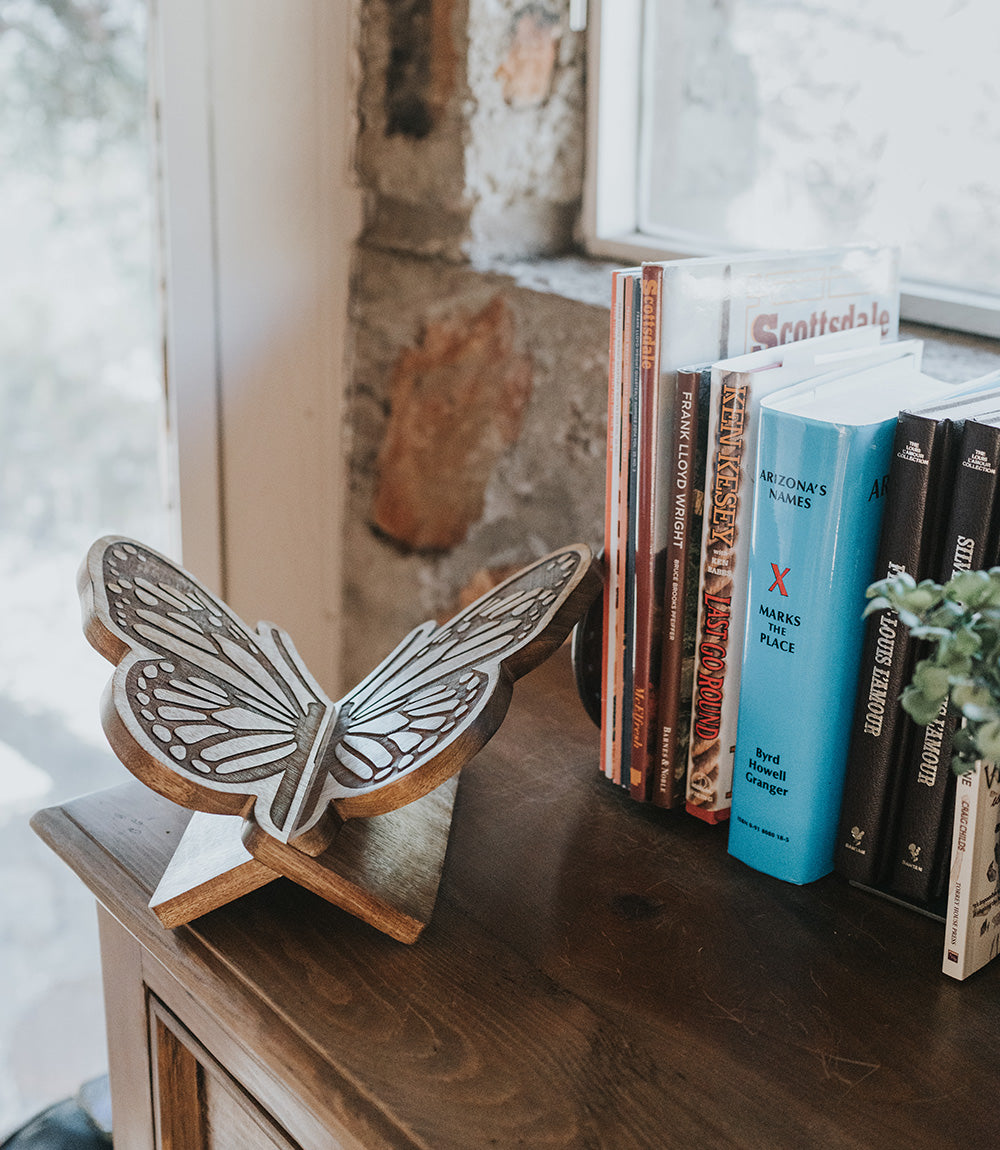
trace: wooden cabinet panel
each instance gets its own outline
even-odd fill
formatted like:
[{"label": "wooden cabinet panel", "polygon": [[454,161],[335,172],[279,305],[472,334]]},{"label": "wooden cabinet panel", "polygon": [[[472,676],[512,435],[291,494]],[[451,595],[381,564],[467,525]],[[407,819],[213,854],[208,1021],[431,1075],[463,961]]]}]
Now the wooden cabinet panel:
[{"label": "wooden cabinet panel", "polygon": [[176,1018],[154,996],[149,997],[149,1027],[152,1058],[154,1104],[158,1150],[297,1150],[301,1150],[208,1053]]},{"label": "wooden cabinet panel", "polygon": [[207,1116],[200,1087],[201,1069],[198,1059],[191,1047],[165,1020],[160,1010],[153,1008],[150,1019],[150,1049],[152,1053],[154,1106],[158,1150],[208,1150]]},{"label": "wooden cabinet panel", "polygon": [[109,1062],[109,1076],[112,1098],[112,1115],[115,1143],[126,1150],[155,1150],[154,1138],[145,988],[142,975],[143,951],[139,942],[100,904],[98,911]]}]

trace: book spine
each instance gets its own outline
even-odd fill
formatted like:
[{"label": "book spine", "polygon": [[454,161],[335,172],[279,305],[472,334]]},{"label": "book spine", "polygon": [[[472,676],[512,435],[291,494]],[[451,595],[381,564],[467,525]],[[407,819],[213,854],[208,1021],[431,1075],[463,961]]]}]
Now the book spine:
[{"label": "book spine", "polygon": [[[953,774],[950,768],[952,740],[959,719],[944,705],[937,718],[925,727],[916,727],[903,771],[901,812],[893,849],[891,889],[906,897],[926,901],[938,896],[944,875],[948,816],[953,795]],[[997,503],[997,478],[1000,467],[1000,427],[969,419],[964,422],[939,577],[944,582],[960,571],[983,568],[995,560],[992,535]]]},{"label": "book spine", "polygon": [[731,801],[731,738],[735,732],[738,697],[731,688],[734,660],[738,667],[741,637],[730,634],[730,612],[735,589],[737,545],[736,525],[739,507],[746,409],[749,390],[748,375],[736,372],[713,374],[709,431],[710,457],[702,538],[698,615],[686,798],[687,811],[707,821],[718,822],[728,818]]},{"label": "book spine", "polygon": [[946,824],[954,803],[954,775],[951,769],[951,744],[958,722],[957,717],[944,704],[937,718],[925,727],[915,727],[904,766],[902,806],[896,834],[893,840],[892,873],[889,880],[892,891],[908,899],[930,903],[940,895],[947,877],[944,867],[950,833]]},{"label": "book spine", "polygon": [[622,488],[623,492],[619,545],[622,556],[622,579],[620,595],[621,645],[621,668],[615,781],[628,790],[630,783],[634,663],[636,503],[638,476],[638,447],[641,422],[639,405],[641,324],[641,279],[637,274],[632,277],[626,338],[628,354],[623,381],[624,399],[628,409],[627,438],[623,447]]},{"label": "book spine", "polygon": [[[914,644],[894,609],[886,609],[867,618],[835,858],[836,870],[850,880],[872,885],[884,881],[896,818],[905,741],[911,725],[897,700],[912,671]],[[880,579],[906,571],[919,581],[937,574],[943,533],[941,520],[954,462],[955,425],[949,418],[936,419],[902,411],[897,422],[875,575]]]},{"label": "book spine", "polygon": [[659,338],[661,293],[663,270],[658,264],[646,264],[642,270],[638,389],[639,428],[636,444],[634,620],[633,646],[634,654],[629,782],[630,796],[637,801],[648,801],[653,773],[653,741],[656,729],[656,710],[660,668],[659,645],[660,610],[655,591],[657,556],[657,522],[661,511],[655,485],[658,453],[661,449],[659,385]]},{"label": "book spine", "polygon": [[874,567],[896,418],[865,426],[843,426],[765,407],[761,414],[747,616],[729,839],[729,853],[756,869],[795,884],[812,881],[831,871],[864,627],[860,607]]},{"label": "book spine", "polygon": [[[661,618],[661,651],[660,682],[657,705],[657,735],[654,782],[652,798],[655,804],[669,809],[681,802],[685,778],[689,729],[694,636],[697,600],[687,592],[692,580],[697,587],[702,507],[704,496],[704,442],[700,442],[699,423],[706,424],[707,396],[701,395],[704,378],[710,386],[710,373],[697,369],[678,370],[672,382],[673,417],[670,447],[670,480],[664,508],[668,523]],[[688,609],[689,600],[695,607],[693,619]],[[692,573],[692,551],[696,558]]]},{"label": "book spine", "polygon": [[957,779],[953,821],[951,861],[945,924],[946,928],[942,967],[943,973],[959,980],[964,979],[1000,954],[1000,785],[1000,765],[981,762]]},{"label": "book spine", "polygon": [[626,271],[615,271],[612,275],[612,301],[610,327],[604,542],[605,583],[604,588],[601,689],[602,715],[600,758],[601,770],[609,779],[613,777],[615,710],[615,679],[619,672],[617,616],[617,601],[619,589],[618,539],[623,420],[621,378],[622,366]]},{"label": "book spine", "polygon": [[614,645],[612,660],[613,673],[610,709],[612,718],[611,739],[611,780],[619,785],[622,779],[622,736],[626,638],[626,612],[625,607],[626,575],[625,571],[628,509],[628,465],[632,415],[631,404],[632,317],[634,279],[631,271],[623,275],[623,286],[621,351],[617,384],[620,395],[621,417],[620,448],[618,458],[616,526],[613,555],[616,588],[613,619]]}]

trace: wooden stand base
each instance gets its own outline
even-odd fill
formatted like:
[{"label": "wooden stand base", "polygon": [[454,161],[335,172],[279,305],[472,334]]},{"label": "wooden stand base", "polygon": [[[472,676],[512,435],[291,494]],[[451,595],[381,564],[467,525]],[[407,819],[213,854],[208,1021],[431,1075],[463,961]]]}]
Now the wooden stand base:
[{"label": "wooden stand base", "polygon": [[413,943],[431,919],[446,852],[458,779],[457,775],[420,800],[398,810],[369,818],[348,820],[326,851],[315,859],[264,834],[251,832],[247,845],[242,841],[243,817],[195,812],[149,903],[163,925],[171,928],[184,924],[284,875],[399,941]]},{"label": "wooden stand base", "polygon": [[244,820],[240,815],[219,815],[195,811],[150,901],[149,905],[164,926],[171,928],[183,925],[277,878],[277,872],[255,859],[244,847],[241,836]]}]

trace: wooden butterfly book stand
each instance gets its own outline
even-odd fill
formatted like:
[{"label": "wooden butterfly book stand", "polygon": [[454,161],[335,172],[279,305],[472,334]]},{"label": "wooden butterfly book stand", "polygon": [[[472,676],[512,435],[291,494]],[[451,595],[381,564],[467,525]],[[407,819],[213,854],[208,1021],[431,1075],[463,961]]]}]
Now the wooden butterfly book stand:
[{"label": "wooden butterfly book stand", "polygon": [[92,546],[78,576],[86,637],[116,668],[100,703],[103,726],[114,752],[134,775],[151,788],[194,813],[149,904],[165,927],[178,926],[284,875],[402,942],[415,942],[433,911],[447,844],[459,771],[493,736],[507,711],[514,681],[559,648],[602,586],[598,564],[586,546],[568,545],[507,579],[442,626],[429,621],[416,628],[367,678],[336,703],[326,696],[283,631],[265,622],[252,630],[187,572],[150,548],[123,537],[104,537]]}]

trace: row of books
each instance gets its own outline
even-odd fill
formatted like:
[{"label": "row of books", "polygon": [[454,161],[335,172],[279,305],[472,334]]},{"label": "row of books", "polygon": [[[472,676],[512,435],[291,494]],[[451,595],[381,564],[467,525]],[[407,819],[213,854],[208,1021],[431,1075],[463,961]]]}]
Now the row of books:
[{"label": "row of books", "polygon": [[[601,738],[603,771],[638,800],[686,810],[710,822],[730,821],[729,852],[765,873],[801,884],[833,870],[835,852],[872,868],[861,881],[882,886],[905,806],[901,769],[894,765],[876,799],[873,772],[852,744],[852,733],[878,697],[885,731],[907,727],[884,719],[897,699],[883,677],[886,619],[861,620],[865,589],[877,574],[891,571],[879,543],[898,497],[895,456],[918,457],[899,412],[971,395],[984,413],[988,380],[957,387],[923,374],[919,341],[898,341],[898,283],[896,253],[881,248],[650,263],[615,273],[610,355]],[[928,511],[896,533],[940,538],[949,480],[938,470]],[[947,786],[938,800],[935,844],[925,857],[941,892],[948,878]],[[866,824],[842,798],[848,759],[852,765],[848,793],[872,818]],[[876,696],[858,694],[859,668],[868,659]],[[936,416],[957,436],[962,414]],[[892,734],[894,764],[910,736]]]},{"label": "row of books", "polygon": [[[605,545],[608,566],[602,675],[602,763],[605,774],[636,797],[668,808],[680,806],[711,823],[727,819],[731,805],[742,610],[727,588],[745,581],[753,483],[743,464],[755,447],[754,415],[762,393],[808,375],[813,355],[833,355],[898,337],[898,261],[894,250],[854,248],[804,253],[784,252],[651,263],[614,273],[611,327]],[[733,358],[754,353],[768,366],[745,407],[723,376],[743,369]],[[824,351],[800,350],[805,339],[823,342]]]},{"label": "row of books", "polygon": [[[997,886],[1000,843],[1000,781],[996,765],[984,764],[959,781],[951,769],[952,743],[959,719],[947,706],[928,726],[917,725],[899,706],[899,697],[923,651],[892,611],[884,610],[870,616],[865,634],[835,857],[837,871],[850,880],[939,912],[950,925],[945,969],[958,974],[970,962],[973,969],[995,955],[1000,943],[1000,890]],[[946,582],[960,571],[985,569],[1000,564],[1000,391],[989,378],[971,394],[901,411],[897,421],[884,518],[876,562],[877,579],[905,571],[915,578]],[[957,944],[963,892],[974,901],[975,930],[966,948]]]}]

